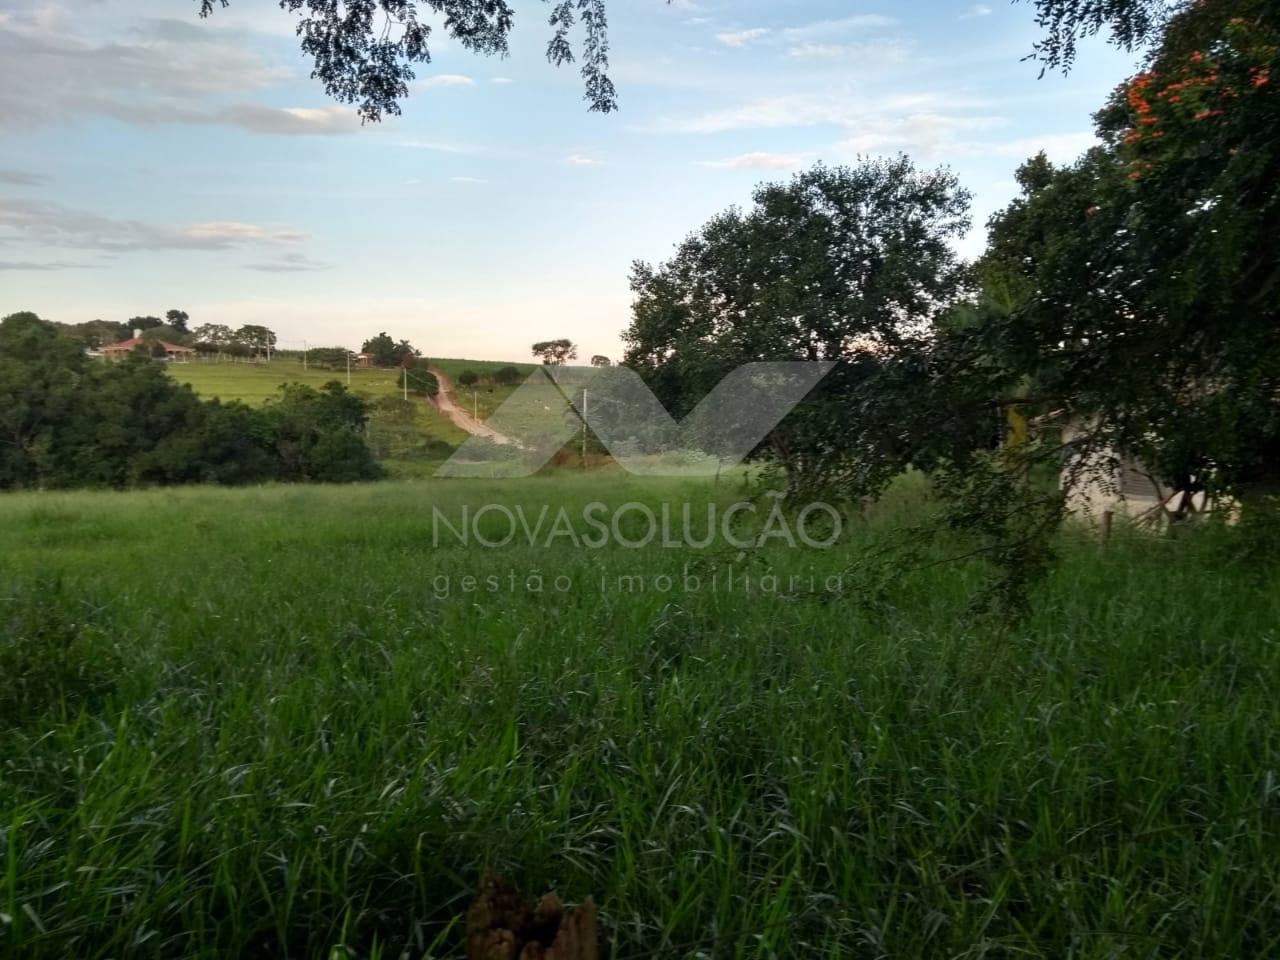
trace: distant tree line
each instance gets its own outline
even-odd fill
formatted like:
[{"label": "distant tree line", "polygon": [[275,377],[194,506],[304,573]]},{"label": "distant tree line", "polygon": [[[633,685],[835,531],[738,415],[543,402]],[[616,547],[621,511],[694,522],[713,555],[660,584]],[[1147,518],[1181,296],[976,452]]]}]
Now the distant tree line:
[{"label": "distant tree line", "polygon": [[366,403],[336,382],[318,389],[300,384],[283,385],[279,396],[261,408],[199,399],[188,386],[178,384],[142,351],[121,364],[101,364],[87,357],[80,339],[31,313],[18,313],[0,320],[0,489],[148,486],[199,483],[234,485],[267,482],[346,482],[374,479],[382,474],[365,441]]}]

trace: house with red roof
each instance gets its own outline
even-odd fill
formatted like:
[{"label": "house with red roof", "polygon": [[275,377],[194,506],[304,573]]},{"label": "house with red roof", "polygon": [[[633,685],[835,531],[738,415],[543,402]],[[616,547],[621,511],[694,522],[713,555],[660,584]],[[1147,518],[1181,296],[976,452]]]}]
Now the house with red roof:
[{"label": "house with red roof", "polygon": [[161,340],[147,340],[138,336],[126,340],[101,347],[98,353],[110,360],[121,360],[126,358],[136,349],[140,347],[150,352],[158,346],[164,349],[164,360],[174,362],[190,362],[196,354],[195,349]]}]

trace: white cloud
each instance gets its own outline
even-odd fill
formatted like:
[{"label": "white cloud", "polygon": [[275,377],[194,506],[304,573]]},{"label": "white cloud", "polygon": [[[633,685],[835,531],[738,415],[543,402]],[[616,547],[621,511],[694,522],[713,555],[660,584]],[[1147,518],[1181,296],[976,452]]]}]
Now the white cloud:
[{"label": "white cloud", "polygon": [[734,32],[725,32],[716,34],[716,39],[721,43],[727,46],[737,48],[744,47],[770,34],[771,30],[767,28],[753,28]]},{"label": "white cloud", "polygon": [[396,145],[405,148],[459,155],[480,155],[492,152],[487,148],[469,144],[440,141],[404,140],[396,142]]},{"label": "white cloud", "polygon": [[241,30],[209,29],[207,24],[173,19],[131,20],[117,37],[75,32],[86,27],[54,3],[25,14],[0,20],[0,61],[6,64],[5,84],[0,85],[0,130],[68,122],[85,115],[106,116],[127,124],[145,126],[168,124],[223,126],[268,135],[349,134],[362,129],[352,108],[338,106],[277,108],[235,98],[271,87],[292,76],[292,71],[273,64],[247,49],[246,36]]},{"label": "white cloud", "polygon": [[475,86],[475,81],[468,76],[457,74],[439,74],[420,81],[416,85],[423,88],[434,88],[468,86]]},{"label": "white cloud", "polygon": [[283,253],[272,259],[244,265],[249,269],[260,272],[285,274],[290,273],[313,272],[327,269],[330,265],[312,259],[301,253]]},{"label": "white cloud", "polygon": [[26,261],[14,261],[0,260],[0,272],[10,271],[15,272],[51,272],[74,269],[101,269],[102,265],[89,264],[63,261],[40,262]]},{"label": "white cloud", "polygon": [[944,94],[918,93],[892,96],[875,101],[847,96],[800,94],[763,97],[735,107],[686,118],[665,120],[659,127],[666,132],[717,133],[743,129],[773,129],[829,125],[852,128],[894,117],[903,117],[915,114],[937,114],[944,111],[952,114],[982,106],[979,102],[967,101]]},{"label": "white cloud", "polygon": [[470,176],[452,176],[448,178],[450,182],[466,184],[485,184],[489,182],[488,180]]},{"label": "white cloud", "polygon": [[727,159],[712,161],[700,161],[699,165],[712,168],[730,169],[780,170],[796,168],[804,164],[807,158],[803,154],[785,153],[751,152]]},{"label": "white cloud", "polygon": [[503,85],[508,85],[514,83],[513,79],[503,76],[496,76],[489,79],[492,84]]},{"label": "white cloud", "polygon": [[994,9],[984,4],[976,4],[970,8],[967,12],[961,15],[960,19],[968,19],[984,17],[992,14]]},{"label": "white cloud", "polygon": [[791,40],[800,40],[828,41],[835,37],[855,32],[865,32],[894,26],[899,22],[891,17],[873,14],[863,14],[843,18],[820,21],[806,25],[787,29],[784,34]]},{"label": "white cloud", "polygon": [[222,250],[249,245],[294,245],[306,239],[306,235],[299,232],[234,221],[205,222],[176,227],[129,219],[118,219],[75,208],[8,197],[0,197],[0,243],[16,241],[27,245],[120,252],[172,250]]},{"label": "white cloud", "polygon": [[839,44],[828,44],[807,42],[801,43],[789,49],[788,54],[793,58],[816,60],[857,60],[860,66],[876,65],[883,66],[905,62],[908,58],[909,52],[907,44],[899,39],[885,40],[859,41]]},{"label": "white cloud", "polygon": [[566,159],[567,163],[574,166],[587,167],[597,166],[601,164],[600,160],[582,154],[576,153],[569,155]]},{"label": "white cloud", "polygon": [[66,120],[81,114],[102,114],[133,122],[160,122],[167,116],[184,117],[202,112],[198,104],[205,98],[231,96],[265,88],[289,76],[289,71],[273,65],[228,38],[225,32],[206,31],[180,20],[136,20],[130,30],[113,39],[76,34],[77,20],[63,20],[60,7],[50,5],[23,16],[11,16],[0,24],[0,61],[5,63],[5,83],[0,86],[0,127],[32,127]]},{"label": "white cloud", "polygon": [[25,171],[9,169],[0,169],[0,183],[16,186],[38,186],[48,182],[48,177],[42,174],[38,174]]},{"label": "white cloud", "polygon": [[288,135],[354,134],[361,131],[360,121],[349,108],[337,106],[317,108],[275,108],[245,103],[226,107],[204,116],[194,116],[181,122],[235,126],[253,133]]}]

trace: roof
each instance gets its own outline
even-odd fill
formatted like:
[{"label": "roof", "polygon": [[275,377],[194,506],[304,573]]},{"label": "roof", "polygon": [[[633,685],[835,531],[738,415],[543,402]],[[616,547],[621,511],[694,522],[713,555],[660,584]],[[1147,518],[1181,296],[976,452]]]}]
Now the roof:
[{"label": "roof", "polygon": [[168,352],[195,353],[194,349],[161,340],[155,341],[149,341],[142,338],[132,338],[128,340],[104,346],[100,348],[102,352],[131,352],[138,347],[154,343],[158,343]]}]

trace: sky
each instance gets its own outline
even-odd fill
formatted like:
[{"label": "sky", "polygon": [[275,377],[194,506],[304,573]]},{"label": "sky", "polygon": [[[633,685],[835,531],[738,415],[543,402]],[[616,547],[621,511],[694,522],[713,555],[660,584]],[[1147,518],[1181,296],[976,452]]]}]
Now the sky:
[{"label": "sky", "polygon": [[834,164],[906,151],[921,167],[949,166],[973,194],[974,229],[958,246],[965,257],[981,253],[986,219],[1015,195],[1014,170],[1041,148],[1055,161],[1068,162],[1092,143],[1091,115],[1134,68],[1137,57],[1088,41],[1070,75],[1045,74],[1025,58],[1038,34],[1028,4],[807,0],[609,0],[612,73],[622,109],[609,115],[588,112],[578,71],[545,62],[547,4],[519,0],[509,59],[478,57],[435,30],[431,63],[420,67],[402,116],[362,127],[353,108],[329,101],[293,37],[297,19],[270,0],[237,0],[203,21],[193,0],[2,0],[0,25],[0,315],[26,308],[56,321],[119,320],[181,308],[198,324],[263,324],[277,331],[283,346],[355,346],[384,329],[430,356],[524,360],[532,342],[569,336],[586,356],[621,356],[620,334],[629,321],[631,263],[664,260],[679,241],[725,207],[749,204],[752,188],[818,161]]}]

